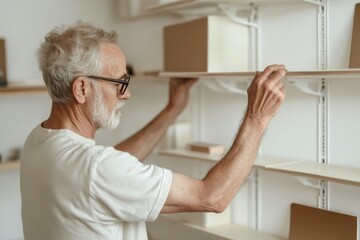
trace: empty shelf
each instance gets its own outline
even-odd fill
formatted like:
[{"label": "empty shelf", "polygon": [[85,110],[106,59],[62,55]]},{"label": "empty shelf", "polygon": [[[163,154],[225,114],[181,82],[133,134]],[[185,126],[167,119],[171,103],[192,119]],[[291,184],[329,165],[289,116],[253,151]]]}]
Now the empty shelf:
[{"label": "empty shelf", "polygon": [[264,240],[282,240],[282,238],[263,232],[252,229],[249,227],[243,226],[238,224],[230,223],[217,226],[208,228],[201,227],[190,223],[178,220],[170,214],[168,215],[163,215],[159,217],[159,221],[171,221],[178,224],[182,224],[183,226],[203,232],[208,233],[212,235],[226,239],[230,239],[234,240],[236,239],[259,240],[259,239]]},{"label": "empty shelf", "polygon": [[[352,185],[360,186],[360,168],[349,167],[345,166],[313,162],[291,159],[292,158],[287,159],[283,158],[259,156],[254,163],[253,167],[261,170],[280,172],[297,176],[311,177],[329,181]],[[165,150],[161,150],[158,154],[186,158],[188,159],[205,161],[216,162],[221,159],[222,155],[216,154],[210,154],[200,153],[183,149],[169,149]]]}]

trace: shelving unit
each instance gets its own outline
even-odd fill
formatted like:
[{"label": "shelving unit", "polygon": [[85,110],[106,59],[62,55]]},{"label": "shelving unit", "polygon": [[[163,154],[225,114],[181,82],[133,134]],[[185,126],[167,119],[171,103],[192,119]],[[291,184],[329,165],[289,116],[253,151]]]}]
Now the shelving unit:
[{"label": "shelving unit", "polygon": [[[324,163],[314,163],[303,161],[290,160],[273,158],[259,158],[254,164],[254,168],[269,171],[279,172],[299,176],[315,178],[320,180],[346,184],[360,186],[360,169],[356,169],[348,167],[336,166]],[[325,93],[320,89],[326,79],[360,79],[360,69],[334,69],[332,70],[293,71],[287,73],[286,78],[289,82],[294,83],[301,90],[308,93],[318,95],[323,102]],[[159,76],[170,77],[196,78],[207,79],[237,79],[239,80],[244,79],[251,80],[256,73],[257,72],[226,72],[222,73],[194,72],[161,72]],[[160,153],[174,156],[187,157],[193,159],[207,161],[218,161],[221,156],[208,155],[208,154],[195,153],[182,149],[173,149],[163,151]],[[316,79],[320,80],[319,85],[319,91],[315,92],[299,84],[303,80],[307,80],[310,79]],[[322,207],[326,208],[325,200],[324,201]],[[326,199],[326,195],[322,198]],[[327,113],[321,113],[324,115]]]},{"label": "shelving unit", "polygon": [[[253,43],[251,60],[252,64],[250,69],[257,69],[261,60],[258,35],[259,27],[258,7],[264,5],[272,5],[286,3],[309,3],[315,7],[316,16],[314,16],[317,31],[315,44],[316,48],[317,61],[314,68],[320,70],[313,70],[289,71],[285,79],[303,92],[317,97],[318,102],[314,111],[317,115],[316,123],[317,131],[317,157],[312,162],[303,160],[261,156],[255,162],[253,167],[254,173],[251,177],[251,183],[249,187],[249,197],[252,219],[249,219],[249,226],[262,230],[261,213],[263,205],[260,199],[263,193],[261,186],[265,178],[270,177],[264,172],[271,172],[290,175],[302,182],[305,186],[310,186],[305,178],[310,178],[317,183],[311,187],[317,188],[317,207],[330,210],[329,189],[330,182],[360,187],[360,168],[332,164],[329,155],[329,122],[330,116],[328,111],[329,107],[329,95],[333,92],[329,92],[328,85],[347,79],[360,80],[360,69],[328,69],[329,54],[328,13],[328,0],[217,0],[179,0],[174,2],[164,3],[148,8],[147,14],[179,14],[187,17],[200,16],[208,14],[225,14],[232,20],[238,20],[232,18],[231,13],[240,13],[251,12],[246,20],[251,28],[251,39]],[[256,73],[255,71],[242,72],[160,72],[158,76],[172,78],[198,78],[212,90],[221,89],[218,91],[245,94],[247,91],[232,83],[251,81]],[[159,154],[180,162],[186,159],[214,164],[220,160],[223,155],[212,155],[194,152],[183,149],[160,150]],[[195,113],[192,120],[197,128],[203,119],[200,113]],[[200,99],[195,108],[194,112],[198,110],[204,102],[201,98],[203,93],[199,91]],[[196,140],[204,140],[200,131],[195,136]],[[243,239],[259,239],[256,237],[243,237]],[[314,82],[317,90],[312,89]],[[233,8],[233,12],[228,12],[229,8]],[[183,226],[186,223],[180,222]],[[213,136],[209,134],[205,136]]]}]

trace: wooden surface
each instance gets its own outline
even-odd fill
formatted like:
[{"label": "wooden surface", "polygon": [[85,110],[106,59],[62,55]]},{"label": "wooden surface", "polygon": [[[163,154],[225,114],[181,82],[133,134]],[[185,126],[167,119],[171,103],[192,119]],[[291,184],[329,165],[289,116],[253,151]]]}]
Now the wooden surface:
[{"label": "wooden surface", "polygon": [[[310,177],[350,185],[360,186],[360,168],[349,167],[345,166],[312,162],[295,159],[288,159],[275,157],[261,156],[256,159],[253,167],[259,169],[284,173],[299,176]],[[190,151],[185,149],[167,149],[159,151],[159,154],[164,155],[186,158],[192,160],[197,160],[214,162],[218,162],[221,158],[223,154],[208,154]]]},{"label": "wooden surface", "polygon": [[336,165],[317,163],[304,161],[302,162],[298,162],[294,163],[275,166],[269,166],[268,170],[281,172],[299,176],[311,177],[350,185],[360,186],[360,168],[349,167]]},{"label": "wooden surface", "polygon": [[357,240],[357,217],[311,207],[293,203],[291,206],[291,216],[290,227],[289,240]]},{"label": "wooden surface", "polygon": [[8,162],[4,162],[0,163],[0,171],[7,171],[14,170],[18,170],[20,166],[20,161],[6,161]]},{"label": "wooden surface", "polygon": [[7,95],[23,93],[46,93],[47,91],[46,87],[44,86],[25,86],[17,85],[15,86],[6,86],[0,87],[0,95]]},{"label": "wooden surface", "polygon": [[349,67],[352,68],[360,68],[360,20],[360,3],[359,3],[355,5],[355,9],[353,23],[352,36],[351,49],[350,54]]},{"label": "wooden surface", "polygon": [[[324,70],[302,71],[289,71],[286,76],[289,78],[348,78],[360,78],[360,68],[353,69],[344,69]],[[172,77],[203,78],[229,77],[252,78],[256,73],[254,70],[249,72],[225,72],[221,73],[213,72],[160,72],[160,76]]]},{"label": "wooden surface", "polygon": [[178,220],[169,214],[160,216],[158,220],[156,220],[160,222],[165,221],[171,221],[178,224],[182,224],[182,225],[199,231],[208,233],[214,236],[221,237],[221,239],[225,239],[252,240],[282,240],[284,239],[267,233],[255,230],[248,227],[242,226],[238,224],[228,223],[213,227],[208,228],[200,227],[196,225],[185,222],[178,221]]},{"label": "wooden surface", "polygon": [[5,39],[0,39],[0,80],[6,81],[7,77],[7,73],[6,58],[6,54]]}]

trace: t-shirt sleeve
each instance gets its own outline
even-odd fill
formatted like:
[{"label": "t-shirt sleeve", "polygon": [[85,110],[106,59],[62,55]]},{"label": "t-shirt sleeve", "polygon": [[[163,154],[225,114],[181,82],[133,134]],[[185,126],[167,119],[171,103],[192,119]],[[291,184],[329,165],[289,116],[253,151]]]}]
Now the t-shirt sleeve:
[{"label": "t-shirt sleeve", "polygon": [[95,218],[99,221],[106,223],[122,221],[153,221],[156,219],[164,205],[170,189],[172,178],[172,174],[170,170],[152,165],[147,165],[142,163],[133,156],[125,152],[118,151],[112,148],[108,148],[98,154],[97,158],[93,167],[90,182],[90,201],[92,210]]}]

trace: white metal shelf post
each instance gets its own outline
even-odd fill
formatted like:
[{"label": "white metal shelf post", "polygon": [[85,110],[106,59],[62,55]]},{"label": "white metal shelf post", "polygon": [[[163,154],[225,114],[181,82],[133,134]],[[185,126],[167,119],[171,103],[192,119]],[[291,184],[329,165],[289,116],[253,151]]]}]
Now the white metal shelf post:
[{"label": "white metal shelf post", "polygon": [[[311,79],[302,79],[298,81],[294,81],[290,80],[289,82],[293,83],[298,89],[305,93],[317,96],[319,97],[318,114],[318,162],[322,164],[328,164],[328,86],[326,78],[323,76],[320,80],[316,79],[315,82]],[[328,70],[328,17],[327,19],[328,7],[327,0],[320,0],[316,1],[312,0],[313,1],[304,1],[307,2],[314,3],[318,8],[318,14],[317,25],[318,33],[317,37],[318,59],[318,70]],[[319,189],[318,208],[329,210],[328,197],[328,181],[324,180],[319,180],[319,185],[315,186]],[[309,85],[316,82],[317,86],[317,90],[312,90]]]},{"label": "white metal shelf post", "polygon": [[[318,157],[318,161],[323,164],[328,164],[328,88],[326,79],[322,77],[321,82],[321,96],[319,104],[319,131],[320,129],[319,138],[319,150],[320,156]],[[328,17],[327,19],[328,7],[327,0],[320,0],[319,13],[318,29],[319,39],[319,57],[320,61],[319,64],[321,70],[326,70],[328,67]],[[325,180],[320,180],[320,191],[319,202],[318,204],[320,208],[328,210],[328,193],[329,191],[328,186],[328,182]]]}]

